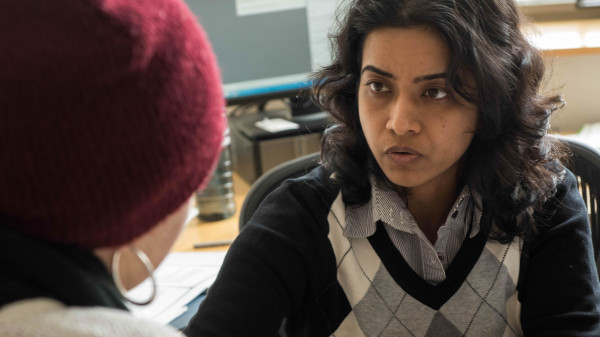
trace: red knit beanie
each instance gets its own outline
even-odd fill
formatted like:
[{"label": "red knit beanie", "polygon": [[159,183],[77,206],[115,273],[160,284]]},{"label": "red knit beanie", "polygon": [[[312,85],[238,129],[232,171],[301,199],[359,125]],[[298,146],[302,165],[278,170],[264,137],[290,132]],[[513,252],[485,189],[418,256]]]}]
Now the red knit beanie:
[{"label": "red knit beanie", "polygon": [[217,160],[226,123],[220,78],[213,52],[197,20],[181,0],[1,0],[0,6],[0,131],[0,226],[8,226],[28,235],[56,242],[90,248],[122,245],[145,233],[180,206],[201,186],[206,183]]}]

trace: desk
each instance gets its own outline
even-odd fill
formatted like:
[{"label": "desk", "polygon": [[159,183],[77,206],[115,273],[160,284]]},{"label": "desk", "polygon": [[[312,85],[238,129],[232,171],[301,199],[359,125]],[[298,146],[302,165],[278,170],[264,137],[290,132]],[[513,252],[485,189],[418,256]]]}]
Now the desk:
[{"label": "desk", "polygon": [[219,251],[226,250],[229,246],[224,246],[196,249],[193,248],[194,243],[203,242],[229,240],[233,240],[239,232],[238,221],[241,207],[245,197],[250,187],[235,171],[233,175],[234,187],[234,197],[236,209],[234,216],[224,220],[212,222],[206,222],[200,221],[197,217],[187,223],[172,249],[173,252],[208,251]]}]

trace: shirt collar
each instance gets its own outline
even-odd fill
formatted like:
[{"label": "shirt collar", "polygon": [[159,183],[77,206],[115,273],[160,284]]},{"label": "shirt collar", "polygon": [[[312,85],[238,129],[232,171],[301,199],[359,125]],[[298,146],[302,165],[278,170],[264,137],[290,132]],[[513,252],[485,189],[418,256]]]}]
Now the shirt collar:
[{"label": "shirt collar", "polygon": [[[344,236],[352,238],[364,238],[373,235],[376,229],[376,223],[380,220],[394,229],[414,234],[419,231],[418,226],[399,195],[387,184],[379,182],[371,175],[371,198],[366,204],[356,207],[346,207],[346,226],[344,230]],[[466,185],[460,193],[447,217],[445,224],[452,227],[459,226],[464,228],[465,236],[473,237],[479,233],[480,228],[479,223],[481,216],[481,199],[479,195],[472,193]],[[468,223],[472,223],[470,234]],[[473,219],[469,219],[472,213]]]}]

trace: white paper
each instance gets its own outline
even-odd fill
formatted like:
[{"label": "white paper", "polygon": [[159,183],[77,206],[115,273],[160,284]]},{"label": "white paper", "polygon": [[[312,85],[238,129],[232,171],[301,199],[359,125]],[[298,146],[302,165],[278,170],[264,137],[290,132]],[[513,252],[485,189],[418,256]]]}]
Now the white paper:
[{"label": "white paper", "polygon": [[578,31],[573,30],[565,31],[543,31],[540,36],[534,34],[529,36],[530,43],[536,47],[543,50],[577,49],[584,46],[583,40]]},{"label": "white paper", "polygon": [[265,117],[263,120],[255,122],[255,126],[269,132],[274,133],[283,131],[288,130],[292,130],[300,128],[298,124],[281,118],[269,118]]},{"label": "white paper", "polygon": [[238,16],[244,16],[249,15],[262,14],[272,12],[289,10],[303,8],[306,6],[306,0],[236,0],[236,12]]},{"label": "white paper", "polygon": [[[154,275],[157,282],[157,295],[152,303],[145,306],[127,305],[134,315],[150,319],[160,324],[167,324],[187,310],[186,306],[213,283],[222,264],[226,251],[218,252],[186,252],[170,253],[155,271]],[[148,279],[128,292],[127,296],[132,298],[147,299],[152,287],[151,283]]]},{"label": "white paper", "polygon": [[600,31],[596,30],[597,31],[590,31],[586,33],[585,34],[583,38],[583,43],[585,47],[592,48],[600,47]]}]

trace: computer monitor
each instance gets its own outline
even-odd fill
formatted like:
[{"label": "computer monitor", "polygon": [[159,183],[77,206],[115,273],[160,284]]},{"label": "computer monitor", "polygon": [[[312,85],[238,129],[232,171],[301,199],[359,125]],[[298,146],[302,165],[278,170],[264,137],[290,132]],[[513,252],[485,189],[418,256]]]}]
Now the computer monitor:
[{"label": "computer monitor", "polygon": [[600,7],[600,0],[577,0],[577,6],[581,8],[596,7]]},{"label": "computer monitor", "polygon": [[310,86],[309,74],[329,61],[328,33],[337,0],[287,0],[283,1],[267,0],[186,0],[189,7],[196,14],[207,33],[215,51],[222,74],[225,96],[228,105],[235,105],[288,97],[293,98],[300,92]]}]

